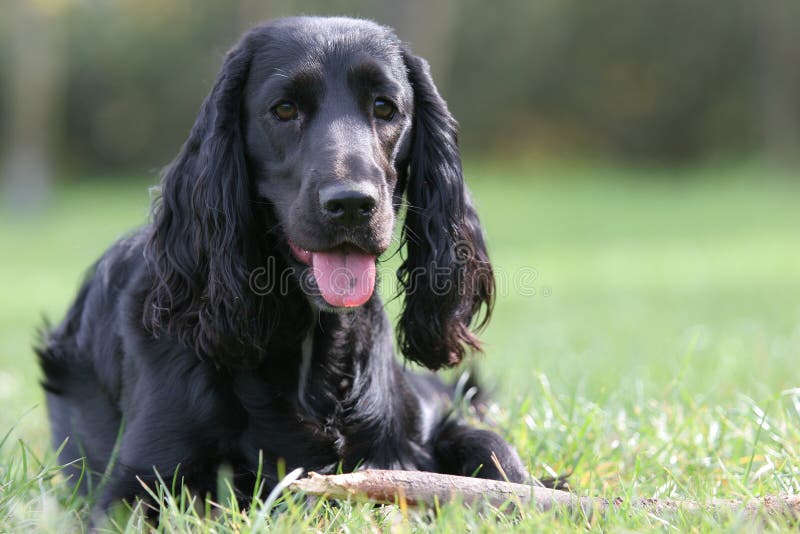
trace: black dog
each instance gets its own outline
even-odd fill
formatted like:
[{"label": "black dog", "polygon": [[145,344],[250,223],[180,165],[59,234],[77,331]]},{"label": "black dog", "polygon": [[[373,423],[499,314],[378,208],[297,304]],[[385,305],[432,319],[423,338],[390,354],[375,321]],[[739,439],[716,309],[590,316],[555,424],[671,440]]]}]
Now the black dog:
[{"label": "black dog", "polygon": [[407,373],[394,357],[392,328],[375,289],[376,258],[390,246],[396,218],[405,194],[406,214],[402,233],[403,261],[398,273],[405,294],[397,341],[404,357],[432,369],[458,364],[469,350],[481,348],[469,325],[486,321],[491,311],[494,282],[479,222],[463,182],[454,121],[432,81],[425,61],[411,54],[390,30],[371,22],[342,18],[292,18],[274,21],[253,29],[231,50],[179,156],[166,170],[151,224],[115,244],[94,267],[63,322],[51,331],[38,349],[55,445],[69,438],[59,458],[66,463],[84,457],[88,471],[80,486],[84,492],[101,483],[98,508],[143,494],[141,484],[175,472],[193,492],[214,494],[220,465],[231,467],[238,495],[252,496],[261,457],[267,488],[277,482],[277,463],[326,473],[366,467],[419,470],[524,481],[529,477],[517,453],[495,433],[468,427],[451,413],[450,389],[431,375]]}]

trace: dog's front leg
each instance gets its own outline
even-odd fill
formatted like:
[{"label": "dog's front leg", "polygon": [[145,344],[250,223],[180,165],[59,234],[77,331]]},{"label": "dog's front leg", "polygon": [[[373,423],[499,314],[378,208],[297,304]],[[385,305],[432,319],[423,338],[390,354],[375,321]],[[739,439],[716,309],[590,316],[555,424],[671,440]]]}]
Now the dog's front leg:
[{"label": "dog's front leg", "polygon": [[[101,480],[92,515],[93,523],[104,516],[115,504],[124,501],[132,505],[139,499],[143,501],[145,514],[149,516],[157,515],[159,503],[152,496],[174,491],[177,495],[185,485],[195,494],[204,496],[215,491],[217,471],[213,443],[205,443],[201,431],[179,418],[164,417],[165,408],[155,413],[140,412],[125,425],[116,457],[112,458],[106,470],[108,474]],[[150,407],[167,406],[175,408],[176,404],[150,403]],[[166,487],[161,486],[162,480]]]},{"label": "dog's front leg", "polygon": [[461,422],[452,421],[445,424],[434,441],[434,454],[437,465],[437,471],[450,474],[500,480],[507,480],[511,482],[524,483],[530,481],[530,476],[515,449],[494,432],[473,428]]}]

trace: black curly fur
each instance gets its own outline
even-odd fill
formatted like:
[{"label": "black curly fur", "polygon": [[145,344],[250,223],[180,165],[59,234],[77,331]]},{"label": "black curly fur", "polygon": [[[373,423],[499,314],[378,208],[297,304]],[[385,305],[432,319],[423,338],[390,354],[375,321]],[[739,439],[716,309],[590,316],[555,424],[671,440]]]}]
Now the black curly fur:
[{"label": "black curly fur", "polygon": [[[489,320],[494,283],[480,225],[463,182],[454,121],[432,81],[426,63],[409,52],[387,27],[352,19],[293,18],[271,22],[251,30],[230,52],[181,152],[163,175],[160,198],[154,203],[151,223],[112,246],[93,267],[65,319],[47,332],[38,351],[55,445],[68,439],[59,459],[66,464],[82,457],[89,469],[80,489],[100,488],[96,504],[101,511],[117,500],[143,496],[142,484],[177,474],[194,492],[215,493],[219,466],[231,466],[238,496],[251,497],[261,458],[267,489],[277,482],[279,462],[324,473],[366,467],[427,470],[470,475],[481,465],[479,476],[500,477],[490,457],[495,454],[509,479],[522,482],[528,475],[517,453],[495,433],[471,428],[452,415],[451,390],[432,375],[407,372],[395,359],[391,326],[377,294],[357,309],[328,310],[300,286],[301,267],[289,252],[288,239],[320,251],[345,239],[377,254],[387,249],[404,193],[408,205],[403,235],[406,253],[399,273],[406,295],[399,327],[400,350],[405,357],[432,369],[459,363],[468,350],[481,347],[469,324]],[[320,222],[316,197],[319,187],[354,176],[371,176],[380,192],[375,213],[364,225],[338,229]],[[378,85],[396,99],[397,117],[380,123],[360,111],[361,99]],[[304,108],[296,122],[277,122],[265,106],[277,90],[288,91]],[[277,283],[268,291],[254,291],[251,276],[267,264],[266,280]]]}]

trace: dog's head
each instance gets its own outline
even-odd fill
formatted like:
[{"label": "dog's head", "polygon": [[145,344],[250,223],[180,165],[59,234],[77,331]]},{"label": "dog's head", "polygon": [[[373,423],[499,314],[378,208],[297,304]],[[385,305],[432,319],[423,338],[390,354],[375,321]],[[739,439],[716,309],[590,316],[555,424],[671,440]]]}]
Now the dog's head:
[{"label": "dog's head", "polygon": [[362,306],[373,297],[377,257],[390,248],[396,216],[405,205],[405,220],[402,232],[403,261],[398,274],[406,295],[398,335],[404,356],[431,368],[459,363],[468,348],[480,348],[469,326],[485,306],[484,322],[491,311],[494,282],[478,219],[464,185],[454,120],[432,81],[426,61],[410,53],[391,30],[368,21],[339,18],[290,18],[271,22],[249,31],[227,56],[218,77],[181,152],[165,173],[160,201],[155,205],[153,231],[147,248],[156,280],[145,304],[145,321],[151,329],[167,328],[202,353],[212,355],[231,337],[243,343],[264,344],[264,302],[247,287],[251,272],[270,255],[289,269],[313,306],[329,312]]}]

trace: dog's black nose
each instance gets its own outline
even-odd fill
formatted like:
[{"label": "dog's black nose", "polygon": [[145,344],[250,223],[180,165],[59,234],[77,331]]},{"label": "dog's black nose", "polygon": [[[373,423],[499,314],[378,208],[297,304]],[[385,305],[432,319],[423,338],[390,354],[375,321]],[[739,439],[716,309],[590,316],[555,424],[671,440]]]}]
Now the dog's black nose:
[{"label": "dog's black nose", "polygon": [[319,198],[322,211],[327,218],[340,224],[353,224],[360,223],[369,218],[376,208],[378,191],[376,187],[368,182],[360,184],[338,184],[325,187],[319,190]]}]

